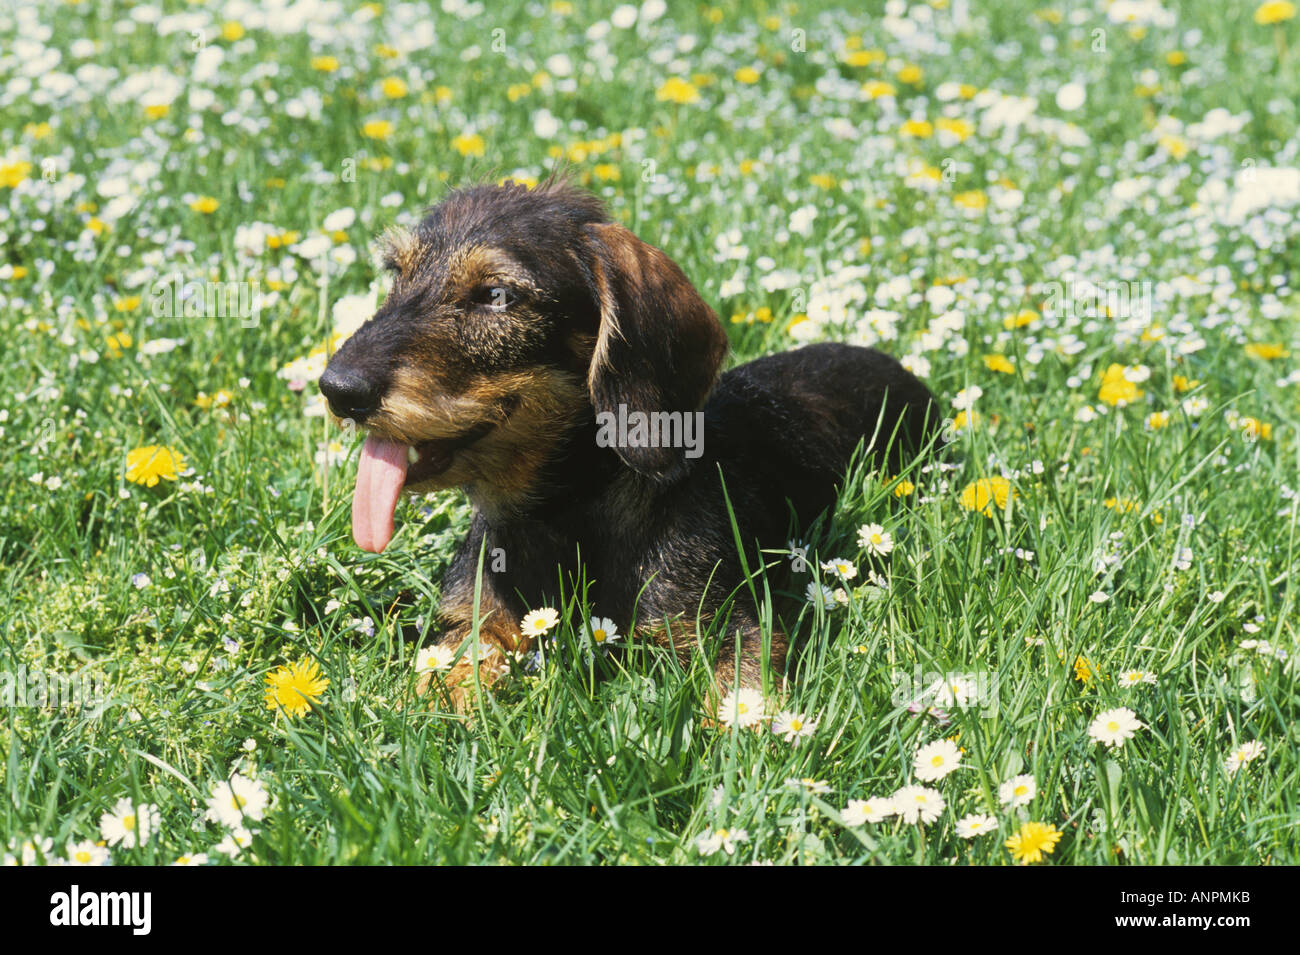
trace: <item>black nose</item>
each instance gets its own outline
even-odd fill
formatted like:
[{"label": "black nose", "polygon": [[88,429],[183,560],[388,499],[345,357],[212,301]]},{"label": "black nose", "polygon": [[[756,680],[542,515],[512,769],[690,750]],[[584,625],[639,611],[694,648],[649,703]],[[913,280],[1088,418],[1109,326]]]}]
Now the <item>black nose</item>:
[{"label": "black nose", "polygon": [[360,423],[377,408],[382,391],[371,381],[355,373],[337,370],[328,366],[319,381],[320,389],[327,399],[331,409],[336,416]]}]

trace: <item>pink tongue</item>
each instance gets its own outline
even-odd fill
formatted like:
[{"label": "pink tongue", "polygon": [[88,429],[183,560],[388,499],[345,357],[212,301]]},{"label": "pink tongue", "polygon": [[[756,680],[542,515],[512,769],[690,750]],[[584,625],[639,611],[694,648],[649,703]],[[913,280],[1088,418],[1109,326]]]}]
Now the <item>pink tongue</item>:
[{"label": "pink tongue", "polygon": [[355,543],[364,550],[377,553],[384,550],[394,534],[394,513],[397,501],[403,486],[408,466],[408,447],[400,443],[368,437],[361,453],[353,502],[353,530]]}]

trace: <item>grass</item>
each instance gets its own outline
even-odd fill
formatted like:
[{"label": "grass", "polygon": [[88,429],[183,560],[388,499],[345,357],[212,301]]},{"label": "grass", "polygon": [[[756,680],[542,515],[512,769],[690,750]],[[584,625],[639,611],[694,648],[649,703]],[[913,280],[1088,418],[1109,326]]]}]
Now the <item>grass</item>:
[{"label": "grass", "polygon": [[[813,2],[740,13],[689,3],[602,36],[582,4],[443,7],[426,38],[403,6],[353,8],[303,29],[204,4],[168,4],[158,24],[120,4],[94,4],[100,18],[34,11],[1,30],[0,92],[8,122],[0,134],[0,439],[0,632],[5,678],[89,674],[107,689],[94,706],[0,708],[0,840],[14,857],[46,862],[98,830],[119,798],[158,805],[162,825],[142,847],[112,847],[114,863],[164,863],[203,852],[212,863],[1012,863],[1005,841],[1026,821],[1049,823],[1064,835],[1045,860],[1056,865],[1298,862],[1296,610],[1300,225],[1285,174],[1300,158],[1296,20],[1259,26],[1247,6],[1179,3],[1171,24],[1114,24],[1094,4],[978,6],[964,25],[943,5],[913,5],[915,31]],[[319,346],[378,278],[367,244],[456,184],[479,178],[539,178],[562,160],[620,219],[679,262],[728,325],[737,362],[816,338],[874,342],[919,368],[953,419],[972,407],[943,464],[900,477],[855,470],[800,574],[778,553],[752,584],[802,647],[784,707],[817,721],[813,736],[793,746],[770,731],[724,731],[701,722],[707,663],[685,667],[648,645],[595,654],[566,622],[546,663],[508,678],[468,721],[415,701],[413,657],[433,623],[441,575],[470,513],[457,493],[401,504],[395,545],[373,557],[351,545],[348,504],[357,443],[312,415],[315,386],[295,392],[281,369]],[[963,750],[960,768],[932,786],[947,804],[933,823],[841,824],[847,803],[912,785],[917,748],[947,737]],[[252,319],[154,312],[151,291],[166,277],[252,283],[264,298]],[[259,780],[275,801],[241,851],[204,812],[213,787],[236,770]],[[317,660],[330,685],[310,714],[293,719],[265,707],[266,674],[303,657]],[[1053,288],[1150,282],[1152,308],[1089,314],[1045,308]],[[938,715],[908,707],[927,674],[971,674],[980,699]],[[126,479],[128,453],[152,444],[176,449],[187,472],[149,488]],[[1088,724],[1115,707],[1129,707],[1145,726],[1120,747],[1095,743]],[[964,488],[997,476],[1015,490],[986,515],[963,505]],[[720,828],[745,831],[733,854],[702,855],[697,839]],[[867,522],[892,534],[893,553],[871,559],[856,538]],[[1004,805],[1001,784],[1027,773],[1038,793],[1025,807]],[[1101,400],[1110,365],[1130,369],[1124,406]],[[961,839],[956,822],[972,812],[993,816],[998,833]],[[804,597],[814,578],[844,595],[823,608]],[[1088,92],[1078,109],[1057,106],[1056,91],[1074,81]],[[1265,752],[1233,773],[1224,761],[1251,740]],[[327,238],[329,268],[306,246],[340,209]],[[820,566],[837,556],[858,573],[840,582]],[[580,588],[556,603],[586,619]],[[1121,686],[1135,668],[1156,681]]]}]

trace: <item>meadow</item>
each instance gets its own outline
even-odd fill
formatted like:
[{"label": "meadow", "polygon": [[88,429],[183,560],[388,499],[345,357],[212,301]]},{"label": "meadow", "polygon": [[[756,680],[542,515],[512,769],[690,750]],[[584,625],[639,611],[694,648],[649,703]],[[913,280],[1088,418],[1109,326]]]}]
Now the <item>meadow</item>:
[{"label": "meadow", "polygon": [[[1300,861],[1297,494],[1300,490],[1300,21],[1291,2],[1097,2],[641,3],[146,2],[13,3],[0,22],[0,255],[0,856],[14,864],[1294,864]],[[460,184],[509,178],[535,184],[561,165],[638,235],[672,255],[727,324],[736,362],[822,339],[876,346],[898,357],[940,397],[950,449],[900,475],[857,469],[817,535],[792,540],[755,582],[801,648],[787,689],[715,724],[702,717],[710,671],[619,634],[595,641],[581,593],[564,595],[549,656],[523,661],[467,719],[415,696],[415,684],[443,664],[421,650],[435,629],[440,579],[470,512],[455,491],[401,503],[395,542],[380,556],[352,544],[349,504],[360,440],[332,427],[314,385],[327,357],[384,297],[373,241]]]}]

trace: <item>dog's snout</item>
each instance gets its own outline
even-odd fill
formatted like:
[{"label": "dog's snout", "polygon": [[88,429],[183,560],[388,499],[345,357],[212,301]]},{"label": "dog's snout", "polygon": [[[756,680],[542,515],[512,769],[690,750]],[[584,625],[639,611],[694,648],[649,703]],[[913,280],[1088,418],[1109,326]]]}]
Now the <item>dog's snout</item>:
[{"label": "dog's snout", "polygon": [[382,395],[381,389],[370,379],[352,372],[328,367],[320,378],[319,386],[334,414],[340,418],[351,419],[359,424],[377,408]]}]

